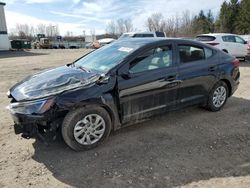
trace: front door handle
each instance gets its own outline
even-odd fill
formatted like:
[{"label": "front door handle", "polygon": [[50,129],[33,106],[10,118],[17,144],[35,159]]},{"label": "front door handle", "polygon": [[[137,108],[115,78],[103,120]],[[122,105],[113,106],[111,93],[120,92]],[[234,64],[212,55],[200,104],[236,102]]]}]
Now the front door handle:
[{"label": "front door handle", "polygon": [[170,75],[172,76],[168,76],[165,78],[165,82],[166,81],[172,82],[176,80],[177,76],[178,75]]}]

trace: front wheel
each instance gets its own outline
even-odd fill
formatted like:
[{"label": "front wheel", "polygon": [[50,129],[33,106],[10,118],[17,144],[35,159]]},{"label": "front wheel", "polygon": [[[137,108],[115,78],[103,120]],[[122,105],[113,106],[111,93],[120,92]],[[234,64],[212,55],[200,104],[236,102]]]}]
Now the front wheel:
[{"label": "front wheel", "polygon": [[208,101],[206,108],[211,111],[215,112],[220,110],[225,104],[227,100],[229,94],[228,89],[228,87],[226,83],[222,81],[217,82],[215,85],[212,89],[209,94]]},{"label": "front wheel", "polygon": [[62,127],[62,135],[64,140],[68,146],[77,151],[81,151],[94,148],[103,141],[103,140],[109,136],[111,129],[111,120],[109,115],[106,110],[101,107],[97,106],[85,106],[87,107],[80,108],[72,111],[67,114],[63,122]]}]

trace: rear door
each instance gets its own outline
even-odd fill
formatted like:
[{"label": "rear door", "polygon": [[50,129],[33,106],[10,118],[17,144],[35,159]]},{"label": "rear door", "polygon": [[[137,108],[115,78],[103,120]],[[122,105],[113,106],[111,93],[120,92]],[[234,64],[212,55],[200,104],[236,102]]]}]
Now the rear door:
[{"label": "rear door", "polygon": [[217,79],[218,73],[218,63],[219,59],[217,55],[216,56],[216,51],[212,49],[201,45],[189,43],[178,43],[179,65],[179,79],[182,80],[179,91],[178,98],[177,100],[180,102],[180,106],[186,106],[194,104],[198,104],[206,101],[209,91],[215,83]]},{"label": "rear door", "polygon": [[131,61],[126,64],[121,69],[118,78],[118,86],[120,105],[120,109],[122,116],[122,122],[125,123],[129,121],[135,121],[149,117],[156,114],[161,113],[167,110],[172,108],[176,105],[176,101],[178,86],[176,60],[173,54],[173,45],[169,43],[164,45],[153,47],[144,51],[138,55]]}]

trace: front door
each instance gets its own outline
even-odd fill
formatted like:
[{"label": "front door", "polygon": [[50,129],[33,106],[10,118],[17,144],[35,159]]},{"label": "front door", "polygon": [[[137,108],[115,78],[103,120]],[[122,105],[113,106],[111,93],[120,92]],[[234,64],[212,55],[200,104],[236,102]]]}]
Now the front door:
[{"label": "front door", "polygon": [[179,84],[178,79],[177,68],[175,62],[176,61],[173,55],[173,48],[171,44],[161,46],[146,50],[139,55],[127,64],[127,70],[126,74],[121,74],[118,78],[118,87],[120,103],[120,108],[122,116],[122,122],[125,123],[129,121],[135,121],[140,120],[165,111],[175,106],[178,87]]},{"label": "front door", "polygon": [[247,44],[244,39],[240,38],[242,37],[235,36],[235,41],[236,41],[235,45],[237,50],[236,57],[245,57],[247,53]]}]

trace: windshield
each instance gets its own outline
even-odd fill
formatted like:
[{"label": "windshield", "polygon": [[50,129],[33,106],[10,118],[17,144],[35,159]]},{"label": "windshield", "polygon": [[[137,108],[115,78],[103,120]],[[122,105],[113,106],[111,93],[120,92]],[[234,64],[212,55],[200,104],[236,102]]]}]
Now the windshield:
[{"label": "windshield", "polygon": [[113,43],[111,44],[103,47],[85,56],[74,63],[74,65],[90,71],[95,71],[103,73],[108,72],[109,70],[117,65],[125,58],[130,54],[136,50],[139,46],[133,44],[133,46],[128,44],[129,43]]}]

